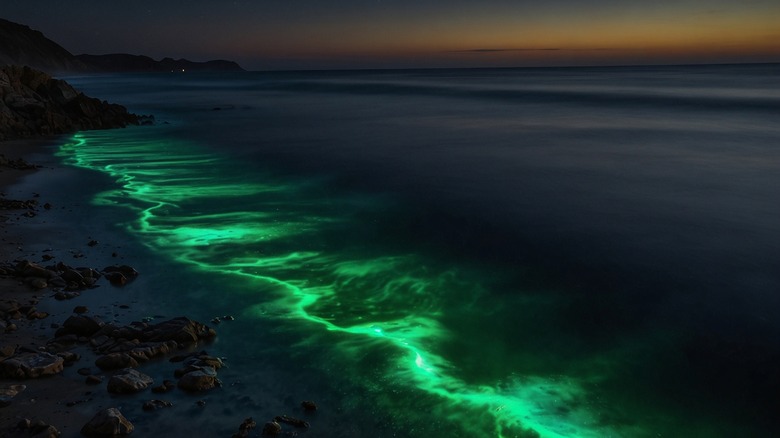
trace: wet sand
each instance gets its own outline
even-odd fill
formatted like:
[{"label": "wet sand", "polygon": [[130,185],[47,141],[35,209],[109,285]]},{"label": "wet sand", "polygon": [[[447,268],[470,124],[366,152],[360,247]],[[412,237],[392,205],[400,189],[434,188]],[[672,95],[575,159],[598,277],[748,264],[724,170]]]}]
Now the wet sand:
[{"label": "wet sand", "polygon": [[[79,405],[88,400],[98,402],[101,406],[111,401],[104,387],[85,385],[84,376],[77,373],[78,368],[93,366],[96,355],[83,345],[72,349],[82,358],[61,373],[54,376],[23,380],[0,378],[0,389],[18,385],[27,386],[6,405],[0,409],[0,437],[30,436],[28,431],[19,430],[16,424],[27,418],[33,422],[40,421],[53,426],[60,431],[62,437],[80,437],[80,429],[97,410],[97,406],[90,410],[78,409]],[[48,199],[45,193],[26,193],[20,187],[25,179],[35,177],[37,173],[50,171],[45,165],[33,170],[22,170],[0,166],[0,192],[3,198],[21,200],[38,200],[35,217],[25,217],[26,210],[0,210],[0,261],[4,264],[24,259],[43,264],[42,253],[58,254],[64,252],[66,248],[47,248],[57,243],[56,233],[51,232],[57,224],[47,223],[45,209],[41,206],[45,201],[56,205],[56,200]],[[45,318],[8,320],[17,327],[0,335],[0,347],[7,349],[23,347],[33,350],[41,349],[53,337],[56,330],[71,313],[75,305],[88,305],[88,295],[77,303],[71,301],[57,302],[49,288],[37,290],[13,277],[2,275],[0,279],[0,302],[16,301],[23,305],[34,305],[37,310],[49,314]],[[52,148],[59,140],[55,138],[23,140],[0,143],[0,153],[11,159],[21,159],[36,165],[44,157],[51,157]]]},{"label": "wet sand", "polygon": [[[12,399],[9,405],[0,409],[0,437],[16,436],[15,426],[25,418],[35,421],[40,420],[55,427],[65,436],[75,436],[87,418],[64,408],[69,399],[85,391],[84,384],[62,374],[48,378],[20,380],[0,378],[0,388],[16,385],[23,385],[27,388]],[[35,235],[20,225],[31,219],[24,216],[25,210],[2,210],[0,214],[0,262],[10,262],[27,256],[26,248],[36,244]],[[7,347],[22,346],[35,349],[44,345],[54,334],[53,324],[61,323],[64,315],[50,314],[47,318],[40,320],[14,320],[17,329],[2,334],[0,345]],[[47,301],[52,300],[48,289],[37,291],[15,278],[0,275],[0,301],[15,300],[23,304],[34,304],[39,308],[47,306]],[[29,162],[37,156],[48,153],[48,147],[55,143],[55,139],[0,142],[0,153],[11,159],[23,159]],[[22,179],[47,169],[23,170],[2,166],[0,170],[0,193],[11,199],[19,199],[21,194],[13,189]],[[34,199],[31,192],[24,199]]]}]

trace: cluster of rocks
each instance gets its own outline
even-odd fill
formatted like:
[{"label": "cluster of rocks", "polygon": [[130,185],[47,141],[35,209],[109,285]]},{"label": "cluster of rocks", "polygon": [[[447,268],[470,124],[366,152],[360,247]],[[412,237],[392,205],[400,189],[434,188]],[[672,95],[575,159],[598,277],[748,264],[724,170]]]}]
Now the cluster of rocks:
[{"label": "cluster of rocks", "polygon": [[[101,370],[124,369],[115,375],[109,383],[109,392],[122,393],[144,389],[152,383],[150,378],[145,386],[137,382],[144,382],[144,377],[132,372],[134,367],[153,358],[163,356],[175,351],[215,337],[217,333],[209,327],[185,317],[180,317],[156,324],[151,324],[140,322],[127,326],[119,326],[112,324],[106,324],[96,317],[76,314],[68,318],[57,331],[54,339],[48,342],[43,350],[23,347],[5,347],[0,350],[0,376],[14,378],[34,378],[60,373],[64,366],[77,361],[80,357],[69,350],[76,344],[88,344],[100,355],[95,363]],[[201,361],[192,366],[204,368],[205,358],[197,358]],[[221,360],[216,359],[206,365],[214,367],[217,362],[221,367]],[[127,389],[126,382],[131,382],[136,390]],[[123,378],[123,373],[129,377]]]},{"label": "cluster of rocks", "polygon": [[[22,200],[8,199],[0,196],[0,210],[27,210],[21,215],[25,217],[33,217],[37,215],[37,211],[38,201],[34,199]],[[7,221],[8,217],[2,216],[0,220]],[[47,204],[47,209],[51,207]]]},{"label": "cluster of rocks", "polygon": [[[25,210],[27,211],[21,215],[27,217],[33,217],[37,215],[39,203],[37,199],[19,200],[5,198],[3,194],[0,194],[0,210]],[[51,204],[45,203],[43,207],[48,210],[52,208]],[[18,162],[27,163],[21,160],[10,160],[20,166],[21,164]],[[8,217],[2,216],[0,220],[7,221]]]},{"label": "cluster of rocks", "polygon": [[61,435],[59,430],[55,427],[41,420],[33,421],[29,419],[22,419],[17,425],[15,434],[11,436],[20,437],[51,438],[57,438]]},{"label": "cluster of rocks", "polygon": [[[127,265],[116,265],[108,266],[100,270],[88,267],[73,267],[61,262],[43,267],[26,259],[13,263],[0,264],[0,276],[7,276],[17,278],[34,289],[38,290],[48,288],[55,292],[54,298],[62,300],[73,298],[80,295],[80,291],[95,287],[98,280],[104,276],[112,285],[122,286],[133,280],[139,275],[138,271]],[[54,258],[50,256],[44,258]]]},{"label": "cluster of rocks", "polygon": [[[80,356],[70,351],[77,344],[88,345],[99,355],[94,364],[103,371],[114,371],[107,383],[107,392],[115,394],[126,394],[137,393],[153,386],[154,379],[134,368],[153,358],[164,356],[214,338],[217,334],[211,327],[185,317],[179,317],[155,324],[137,322],[124,326],[102,322],[99,317],[85,315],[89,310],[81,306],[74,308],[74,314],[65,320],[45,347],[35,349],[23,347],[6,347],[0,349],[0,377],[19,379],[32,379],[57,374],[63,371],[64,367],[79,360]],[[221,384],[216,377],[216,370],[223,366],[222,360],[202,352],[171,357],[171,362],[181,362],[182,366],[173,373],[179,379],[178,383],[166,380],[161,386],[151,388],[156,393],[169,391],[176,387],[186,391],[205,391]],[[93,436],[126,435],[133,431],[133,425],[115,408],[100,411],[82,430],[82,435]],[[25,385],[12,385],[0,389],[0,405],[8,405],[15,396],[25,389]],[[49,436],[46,428],[26,426],[20,422],[16,432],[32,436]],[[86,376],[86,384],[102,383],[104,376],[92,374],[92,368],[81,368],[78,373]],[[149,400],[143,404],[143,410],[152,410],[172,406],[170,402],[162,400]]]},{"label": "cluster of rocks", "polygon": [[[262,431],[262,435],[269,436],[275,436],[283,433],[282,423],[299,428],[309,429],[310,425],[307,421],[287,415],[279,415],[264,424]],[[233,434],[231,438],[244,438],[249,437],[251,432],[257,425],[256,421],[251,416],[242,422],[237,433]],[[310,413],[316,411],[317,407],[315,403],[311,401],[302,401],[301,406],[306,412]],[[287,432],[288,435],[295,436],[297,432]]]},{"label": "cluster of rocks", "polygon": [[[0,300],[0,332],[5,333],[9,333],[17,330],[17,325],[14,321],[24,320],[22,319],[33,320],[42,319],[48,317],[48,313],[39,311],[36,306],[39,302],[37,298],[29,298],[26,303],[21,302],[15,299],[4,298]],[[0,357],[4,357],[4,349],[0,347]]]},{"label": "cluster of rocks", "polygon": [[40,167],[30,163],[21,158],[13,159],[7,157],[3,154],[0,154],[0,167],[3,167],[20,170],[34,170]]},{"label": "cluster of rocks", "polygon": [[134,431],[134,425],[126,418],[122,414],[117,408],[109,408],[99,412],[86,424],[81,429],[82,434],[89,437],[104,437],[128,435]]},{"label": "cluster of rocks", "polygon": [[67,133],[83,130],[116,128],[153,122],[151,116],[139,116],[128,112],[125,107],[87,96],[79,92],[63,80],[55,79],[45,73],[26,66],[0,66],[0,141],[20,138]]}]

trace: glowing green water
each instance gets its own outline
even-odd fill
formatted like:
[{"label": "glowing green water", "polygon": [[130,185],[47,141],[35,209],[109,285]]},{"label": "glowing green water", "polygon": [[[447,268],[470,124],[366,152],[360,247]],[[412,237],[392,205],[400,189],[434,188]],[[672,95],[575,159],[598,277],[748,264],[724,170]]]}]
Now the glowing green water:
[{"label": "glowing green water", "polygon": [[[591,437],[644,435],[638,428],[618,430],[601,422],[585,385],[599,382],[598,375],[586,382],[580,377],[529,375],[512,364],[497,363],[495,351],[510,357],[517,347],[505,343],[513,334],[505,333],[506,339],[491,339],[483,333],[483,350],[452,352],[443,346],[457,337],[475,335],[491,323],[488,286],[466,267],[444,266],[415,253],[385,253],[349,237],[359,212],[371,210],[381,199],[323,196],[316,181],[291,181],[245,168],[196,145],[174,140],[164,140],[159,128],[81,133],[61,148],[60,155],[71,165],[104,172],[116,180],[117,188],[96,195],[95,204],[132,209],[135,219],[124,226],[156,252],[203,271],[243,277],[257,283],[257,307],[251,311],[258,318],[281,318],[289,324],[321,328],[319,337],[329,337],[338,352],[356,360],[368,351],[382,351],[385,355],[380,372],[406,393],[436,398],[437,411],[424,413],[458,422],[466,433],[493,436]],[[462,360],[479,361],[484,353],[485,363],[500,378],[476,378],[463,371]],[[389,400],[399,409],[403,409],[404,400]]]}]

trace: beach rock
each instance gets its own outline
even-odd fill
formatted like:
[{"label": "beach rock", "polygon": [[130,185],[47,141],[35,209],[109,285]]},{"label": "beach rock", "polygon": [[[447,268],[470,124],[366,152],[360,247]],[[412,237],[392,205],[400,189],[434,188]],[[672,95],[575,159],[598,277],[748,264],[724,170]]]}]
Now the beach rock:
[{"label": "beach rock", "polygon": [[82,284],[84,279],[84,277],[77,271],[73,269],[66,269],[60,273],[60,277],[67,282],[71,283]]},{"label": "beach rock", "polygon": [[54,296],[55,299],[60,301],[72,299],[77,297],[80,296],[80,292],[57,292]]},{"label": "beach rock", "polygon": [[101,384],[103,381],[103,376],[91,375],[87,376],[86,375],[85,383],[93,385],[97,384]]},{"label": "beach rock", "polygon": [[39,289],[37,290],[43,289],[48,287],[48,282],[43,278],[36,277],[32,277],[27,279],[27,281],[28,285],[35,289]]},{"label": "beach rock", "polygon": [[189,372],[181,377],[178,382],[178,387],[185,391],[196,392],[212,389],[222,383],[217,378],[217,372],[212,367],[203,367],[197,370]]},{"label": "beach rock", "polygon": [[205,325],[185,317],[179,317],[153,325],[151,325],[144,329],[142,339],[145,341],[155,342],[173,340],[182,345],[188,345],[196,343],[200,340],[210,339],[216,336],[216,331]]},{"label": "beach rock", "polygon": [[239,431],[235,434],[232,435],[232,438],[244,438],[249,437],[250,431],[256,427],[256,423],[251,416],[245,419],[239,427]]},{"label": "beach rock", "polygon": [[21,304],[16,300],[10,299],[12,300],[4,300],[0,301],[0,314],[3,318],[10,319],[19,319],[22,317],[20,309],[21,309]]},{"label": "beach rock", "polygon": [[104,274],[106,278],[112,285],[117,286],[123,286],[127,284],[128,280],[124,275],[118,272],[109,272]]},{"label": "beach rock", "polygon": [[279,415],[281,416],[276,416],[274,420],[277,422],[284,423],[292,425],[296,427],[304,428],[308,428],[310,427],[309,423],[303,420],[299,419],[286,415]]},{"label": "beach rock", "polygon": [[149,376],[131,368],[125,368],[110,378],[107,387],[108,392],[118,394],[136,393],[142,391],[153,384],[153,379]]},{"label": "beach rock", "polygon": [[175,388],[176,387],[176,383],[170,380],[164,380],[162,384],[158,386],[152,388],[152,392],[155,393],[163,393],[168,392]]},{"label": "beach rock", "polygon": [[120,435],[127,435],[133,432],[134,428],[133,424],[123,416],[119,410],[115,408],[110,408],[99,412],[85,425],[81,428],[81,433],[88,437],[107,437]]},{"label": "beach rock", "polygon": [[67,282],[63,279],[60,277],[54,277],[48,280],[48,285],[51,287],[59,288],[63,288],[67,286]]},{"label": "beach rock", "polygon": [[56,273],[41,266],[31,262],[27,260],[23,260],[16,264],[16,272],[18,276],[25,277],[34,277],[46,279],[49,279],[57,275]]},{"label": "beach rock", "polygon": [[73,308],[73,313],[79,314],[83,314],[88,312],[88,308],[85,306],[77,306]]},{"label": "beach rock", "polygon": [[64,362],[63,361],[64,366],[69,366],[78,361],[81,357],[80,355],[71,351],[62,351],[55,354],[62,358]]},{"label": "beach rock", "polygon": [[33,308],[29,311],[27,312],[26,316],[28,320],[44,319],[49,316],[49,314],[45,312],[40,312]]},{"label": "beach rock", "polygon": [[96,359],[95,364],[97,366],[103,370],[114,370],[124,368],[134,368],[139,366],[138,361],[126,353],[110,353]]},{"label": "beach rock", "polygon": [[84,336],[89,337],[95,334],[105,323],[98,318],[99,317],[82,315],[72,315],[64,321],[61,328],[57,330],[55,337],[59,337],[72,334],[79,336]]},{"label": "beach rock", "polygon": [[12,378],[36,378],[44,376],[56,374],[62,371],[64,362],[63,358],[46,352],[25,352],[11,357],[1,362],[0,363],[0,375]]},{"label": "beach rock", "polygon": [[60,436],[59,430],[55,427],[41,420],[33,421],[27,419],[23,419],[17,423],[17,428],[23,431],[24,436],[27,436],[41,438],[56,438]]},{"label": "beach rock", "polygon": [[317,405],[312,401],[303,401],[302,400],[301,405],[305,411],[310,411],[308,412],[316,411],[317,409]]},{"label": "beach rock", "polygon": [[143,411],[153,411],[161,408],[174,406],[170,401],[154,400],[150,400],[144,403],[142,407]]},{"label": "beach rock", "polygon": [[271,421],[266,423],[265,424],[262,431],[262,435],[274,436],[279,435],[282,430],[281,425],[275,421]]},{"label": "beach rock", "polygon": [[120,273],[129,280],[136,278],[140,274],[137,270],[130,266],[126,265],[115,265],[106,267],[101,271],[105,274],[114,273]]},{"label": "beach rock", "polygon": [[0,407],[5,407],[11,404],[12,400],[20,393],[26,389],[26,385],[17,384],[15,385],[0,386]]},{"label": "beach rock", "polygon": [[16,352],[17,351],[17,347],[13,345],[4,345],[0,346],[0,360],[13,356]]},{"label": "beach rock", "polygon": [[185,361],[185,365],[189,365],[201,367],[206,366],[211,367],[217,370],[224,366],[224,362],[219,357],[210,356],[206,354],[200,354],[196,356],[189,359]]}]

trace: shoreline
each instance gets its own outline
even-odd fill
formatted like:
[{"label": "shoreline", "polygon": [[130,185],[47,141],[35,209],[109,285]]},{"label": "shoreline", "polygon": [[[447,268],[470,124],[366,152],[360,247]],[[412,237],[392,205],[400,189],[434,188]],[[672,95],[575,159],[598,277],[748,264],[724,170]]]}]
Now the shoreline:
[{"label": "shoreline", "polygon": [[[18,387],[23,384],[26,388],[7,402],[8,406],[0,408],[0,436],[15,436],[14,431],[18,423],[25,418],[53,425],[63,434],[68,435],[81,429],[80,422],[85,421],[83,417],[60,409],[63,402],[69,395],[77,393],[81,388],[71,380],[58,377],[46,379],[20,380],[4,378],[0,379],[0,388]],[[0,225],[2,240],[0,246],[0,262],[11,262],[24,254],[25,246],[37,244],[29,233],[22,233],[20,222],[30,218],[23,217],[24,210],[3,210]],[[59,315],[50,315],[43,320],[52,320],[48,326],[33,320],[19,320],[14,323],[18,328],[12,332],[6,331],[2,336],[2,347],[7,348],[15,346],[40,347],[54,335],[56,329],[52,327],[55,318],[60,319]],[[21,159],[29,162],[39,155],[44,154],[51,156],[48,150],[58,142],[57,138],[15,140],[0,143],[0,153],[11,159]],[[4,275],[0,279],[0,287],[3,291],[0,300],[4,303],[14,300],[23,303],[45,305],[50,298],[45,296],[47,291],[35,291],[17,279]],[[10,198],[16,199],[13,189],[27,178],[46,169],[24,170],[13,169],[5,166],[0,169],[0,193]]]},{"label": "shoreline", "polygon": [[[30,209],[0,210],[0,268],[0,313],[3,333],[0,344],[0,414],[0,437],[43,436],[77,437],[85,435],[82,429],[99,412],[133,403],[143,403],[161,399],[149,409],[172,406],[165,394],[140,390],[134,396],[111,394],[115,375],[131,368],[143,374],[145,361],[154,362],[153,369],[165,364],[169,372],[183,364],[167,362],[173,356],[182,356],[188,372],[178,376],[180,390],[188,400],[218,386],[217,371],[222,365],[221,359],[210,357],[203,351],[216,333],[207,326],[182,317],[175,318],[156,324],[141,318],[135,302],[111,276],[108,268],[125,262],[108,248],[110,244],[74,246],[83,237],[57,223],[55,209],[78,208],[87,216],[91,206],[65,206],[45,192],[45,186],[53,184],[43,172],[57,173],[53,149],[64,137],[48,138],[17,140],[0,143],[0,153],[11,159],[35,163],[36,169],[20,170],[3,166],[0,172],[0,191],[3,199],[22,200]],[[72,287],[56,287],[51,279],[47,287],[35,287],[28,279],[10,271],[27,260],[36,269],[52,270],[54,265],[68,267],[86,265],[90,268],[74,268],[83,273],[88,269],[102,273],[92,286],[85,286],[72,293]],[[7,364],[20,357],[37,355],[33,362],[52,359],[58,361],[40,377],[10,378]],[[72,321],[92,321],[101,324],[99,333],[79,332]],[[184,389],[182,382],[194,371],[205,372],[195,387]],[[167,392],[177,384],[172,373],[169,381],[156,380],[153,384]],[[98,367],[96,361],[107,357],[120,360],[115,364]],[[170,326],[156,343],[149,332],[163,330],[166,323]],[[113,331],[132,331],[134,345]],[[181,337],[181,332],[194,333],[194,341]],[[40,193],[24,192],[41,185]],[[17,373],[29,372],[23,366]],[[118,321],[131,322],[126,326]],[[98,433],[85,436],[102,436]]]}]

